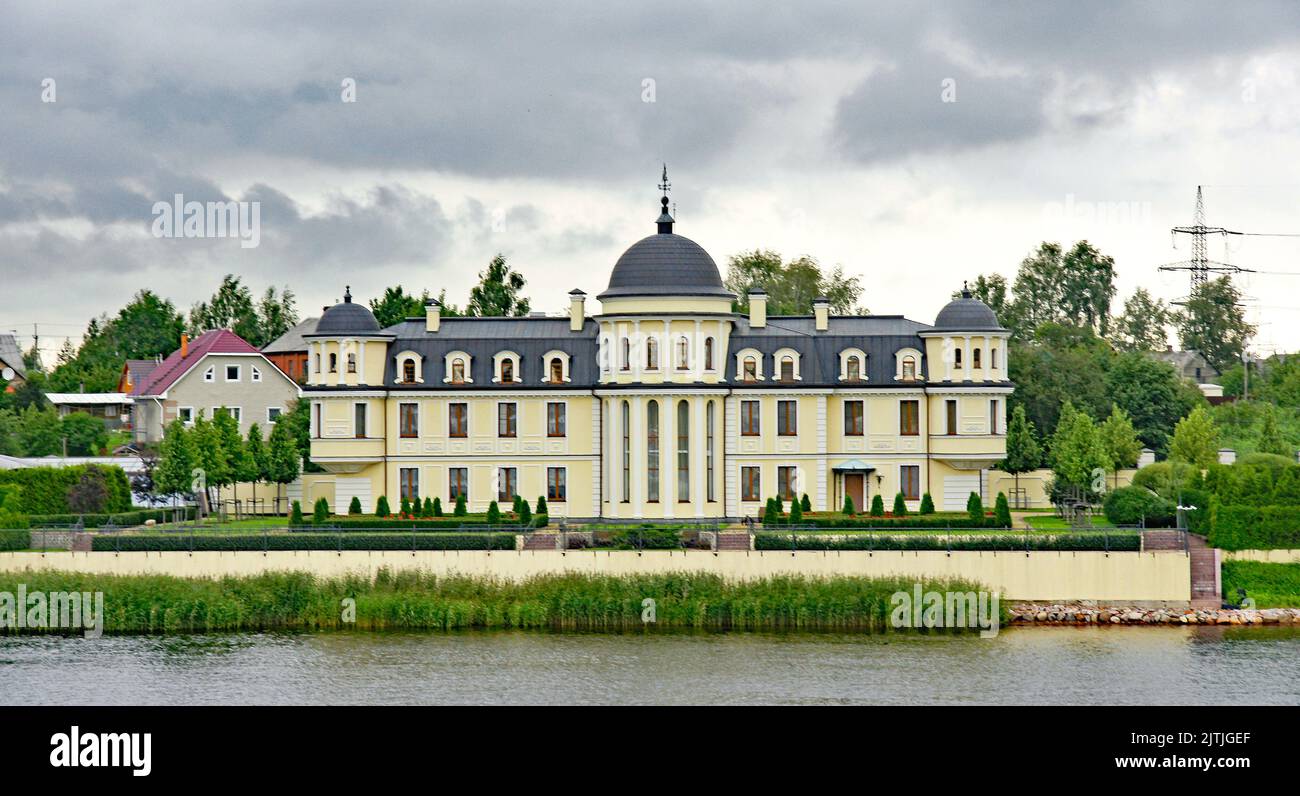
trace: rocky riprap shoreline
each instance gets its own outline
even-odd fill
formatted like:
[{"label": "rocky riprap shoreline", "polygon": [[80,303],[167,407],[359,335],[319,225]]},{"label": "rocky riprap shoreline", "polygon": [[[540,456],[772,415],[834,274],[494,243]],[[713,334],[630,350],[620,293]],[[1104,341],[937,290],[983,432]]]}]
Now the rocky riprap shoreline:
[{"label": "rocky riprap shoreline", "polygon": [[1010,607],[1012,624],[1120,624],[1127,625],[1150,624],[1220,625],[1291,624],[1300,623],[1300,608],[1240,609],[1140,608],[1096,607],[1064,604],[1017,604]]}]

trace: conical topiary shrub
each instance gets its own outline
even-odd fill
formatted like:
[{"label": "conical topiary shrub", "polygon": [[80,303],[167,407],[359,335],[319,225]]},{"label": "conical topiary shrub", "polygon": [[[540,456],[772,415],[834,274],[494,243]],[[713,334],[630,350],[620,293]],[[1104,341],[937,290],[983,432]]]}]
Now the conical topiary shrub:
[{"label": "conical topiary shrub", "polygon": [[441,502],[439,497],[433,497],[432,502],[430,516],[435,517],[443,517],[443,512]]},{"label": "conical topiary shrub", "polygon": [[845,495],[844,505],[842,511],[847,516],[854,516],[856,513],[856,508],[853,500],[851,496]]},{"label": "conical topiary shrub", "polygon": [[381,495],[378,499],[375,512],[376,517],[385,518],[391,516],[391,510],[386,496]]},{"label": "conical topiary shrub", "polygon": [[802,512],[807,513],[812,511],[811,501],[808,495],[804,493],[801,500],[801,508]]},{"label": "conical topiary shrub", "polygon": [[923,494],[919,510],[919,514],[924,515],[933,514],[935,510],[934,504],[930,493],[927,492]]},{"label": "conical topiary shrub", "polygon": [[968,499],[967,506],[967,510],[968,516],[973,523],[982,523],[985,519],[982,501],[978,493],[971,492]]},{"label": "conical topiary shrub", "polygon": [[301,525],[304,523],[304,519],[301,505],[299,501],[295,500],[292,503],[292,507],[290,519],[290,525]]},{"label": "conical topiary shrub", "polygon": [[892,512],[895,517],[902,517],[907,515],[907,509],[903,493],[901,491],[896,494],[894,501]]},{"label": "conical topiary shrub", "polygon": [[878,493],[872,499],[870,511],[870,516],[875,517],[883,517],[885,513],[883,500],[882,496]]},{"label": "conical topiary shrub", "polygon": [[359,497],[354,496],[349,503],[348,514],[351,515],[358,515],[362,513],[362,509]]},{"label": "conical topiary shrub", "polygon": [[501,518],[501,513],[497,501],[493,500],[489,505],[486,514],[486,522],[490,525],[496,525],[500,524]]},{"label": "conical topiary shrub", "polygon": [[465,496],[462,494],[457,496],[453,510],[454,516],[467,516],[467,502]]},{"label": "conical topiary shrub", "polygon": [[1010,528],[1012,525],[1012,519],[1007,498],[1004,493],[999,492],[996,499],[994,512],[997,525],[1004,528]]}]

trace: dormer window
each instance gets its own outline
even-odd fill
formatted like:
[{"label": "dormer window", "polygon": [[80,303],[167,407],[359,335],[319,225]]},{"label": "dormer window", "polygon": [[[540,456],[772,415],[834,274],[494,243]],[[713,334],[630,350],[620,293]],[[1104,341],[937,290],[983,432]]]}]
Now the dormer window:
[{"label": "dormer window", "polygon": [[559,350],[551,350],[542,355],[542,366],[543,382],[553,384],[562,384],[570,381],[570,358],[567,353]]},{"label": "dormer window", "polygon": [[414,359],[410,358],[405,358],[402,364],[402,381],[405,383],[415,383],[416,379],[416,367]]},{"label": "dormer window", "polygon": [[455,384],[461,384],[465,383],[465,360],[458,358],[452,360],[451,371],[451,381]]},{"label": "dormer window", "polygon": [[508,359],[501,361],[500,368],[500,381],[504,383],[510,383],[514,381],[514,369],[513,362]]},{"label": "dormer window", "polygon": [[757,361],[755,357],[750,356],[743,359],[743,375],[742,377],[744,381],[755,381],[757,378]]},{"label": "dormer window", "polygon": [[755,348],[745,348],[735,353],[736,371],[736,379],[742,382],[754,382],[764,380],[763,371],[763,354]]},{"label": "dormer window", "polygon": [[563,382],[563,362],[558,358],[552,358],[550,361],[550,379],[551,383],[558,384]]},{"label": "dormer window", "polygon": [[780,381],[793,381],[795,377],[795,367],[794,358],[788,355],[781,358],[780,365]]},{"label": "dormer window", "polygon": [[906,381],[912,381],[916,379],[916,361],[914,357],[910,356],[905,356],[902,361],[902,379]]},{"label": "dormer window", "polygon": [[496,383],[507,384],[516,384],[520,382],[522,376],[518,354],[511,351],[503,351],[495,354],[493,367],[495,374],[492,381]]},{"label": "dormer window", "polygon": [[850,357],[846,363],[846,380],[851,381],[859,381],[861,377],[860,363],[858,357]]},{"label": "dormer window", "polygon": [[784,382],[793,382],[801,380],[800,367],[800,354],[792,348],[781,348],[774,352],[773,357],[775,365],[775,376],[777,380]]}]

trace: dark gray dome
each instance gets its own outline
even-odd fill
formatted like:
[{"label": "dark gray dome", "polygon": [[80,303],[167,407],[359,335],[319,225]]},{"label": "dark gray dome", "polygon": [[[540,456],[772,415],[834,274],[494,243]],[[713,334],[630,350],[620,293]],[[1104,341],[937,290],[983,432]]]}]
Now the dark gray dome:
[{"label": "dark gray dome", "polygon": [[724,298],[735,297],[723,285],[717,265],[704,249],[690,239],[668,232],[662,231],[642,239],[627,249],[617,261],[611,274],[607,289],[599,295],[598,299],[632,296],[710,296]]},{"label": "dark gray dome", "polygon": [[961,297],[953,300],[942,309],[937,316],[934,325],[935,330],[968,331],[1004,331],[992,309],[981,301],[972,297],[969,291],[964,291]]},{"label": "dark gray dome", "polygon": [[314,335],[369,334],[374,334],[380,332],[380,325],[371,311],[363,305],[352,303],[350,290],[344,295],[344,301],[324,311],[316,327]]}]

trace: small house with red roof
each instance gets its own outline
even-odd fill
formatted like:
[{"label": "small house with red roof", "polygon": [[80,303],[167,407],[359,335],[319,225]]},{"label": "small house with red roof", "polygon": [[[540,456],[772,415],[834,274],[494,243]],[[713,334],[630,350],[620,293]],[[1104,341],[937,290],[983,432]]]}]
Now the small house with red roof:
[{"label": "small house with red roof", "polygon": [[300,395],[299,386],[278,368],[258,349],[231,331],[220,329],[205,332],[191,341],[183,334],[180,348],[164,359],[131,386],[132,420],[135,441],[140,444],[155,444],[161,440],[166,426],[177,419],[190,424],[199,416],[210,419],[223,410],[231,412],[239,422],[241,434],[246,434],[251,425],[259,424],[265,436],[269,429]]}]

